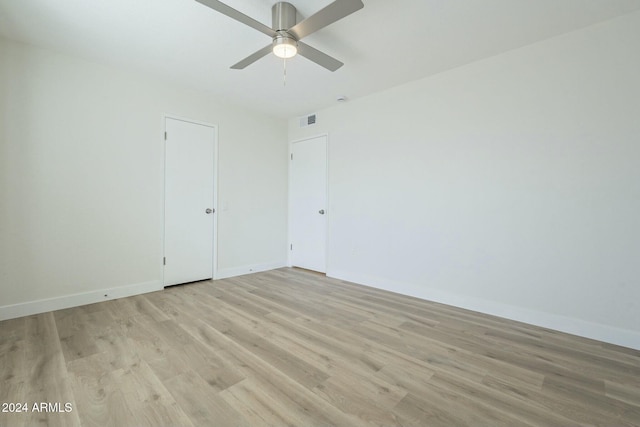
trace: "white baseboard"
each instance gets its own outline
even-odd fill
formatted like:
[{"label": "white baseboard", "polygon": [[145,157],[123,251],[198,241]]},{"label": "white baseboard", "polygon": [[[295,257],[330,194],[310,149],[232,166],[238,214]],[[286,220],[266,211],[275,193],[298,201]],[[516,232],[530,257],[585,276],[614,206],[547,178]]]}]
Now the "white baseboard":
[{"label": "white baseboard", "polygon": [[[146,293],[162,290],[164,288],[161,281],[150,281],[144,283],[79,293],[9,305],[0,306],[0,321],[15,318],[73,307]],[[257,264],[219,270],[217,271],[215,279],[220,279],[276,269],[281,268],[286,266],[286,261],[281,262]]]},{"label": "white baseboard", "polygon": [[265,263],[249,265],[218,270],[215,275],[214,279],[221,279],[233,277],[276,269],[288,266],[285,260],[281,262]]},{"label": "white baseboard", "polygon": [[450,293],[405,283],[398,282],[341,271],[332,271],[327,273],[327,276],[397,293],[479,312],[571,334],[612,344],[640,350],[640,332],[587,321],[580,319],[528,309],[479,298]]},{"label": "white baseboard", "polygon": [[[326,276],[389,291],[509,319],[626,347],[640,350],[640,332],[610,326],[578,319],[519,307],[479,298],[460,295],[379,278],[332,270]],[[10,305],[0,306],[0,321],[15,318],[89,304],[162,290],[163,286],[160,281],[150,281],[144,283],[80,293]],[[286,267],[286,262],[256,264],[220,270],[216,273],[216,280]]]},{"label": "white baseboard", "polygon": [[161,281],[150,281],[142,283],[112,288],[98,290],[27,302],[10,305],[0,306],[0,320],[4,320],[36,314],[63,309],[110,300],[161,290],[163,289]]}]

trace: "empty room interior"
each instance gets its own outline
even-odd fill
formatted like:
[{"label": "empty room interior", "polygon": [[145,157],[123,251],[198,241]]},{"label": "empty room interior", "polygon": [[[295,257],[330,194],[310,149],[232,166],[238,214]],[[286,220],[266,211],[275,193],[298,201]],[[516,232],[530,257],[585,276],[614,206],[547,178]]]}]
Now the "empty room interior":
[{"label": "empty room interior", "polygon": [[0,426],[640,426],[640,0],[288,0],[109,0],[0,0]]}]

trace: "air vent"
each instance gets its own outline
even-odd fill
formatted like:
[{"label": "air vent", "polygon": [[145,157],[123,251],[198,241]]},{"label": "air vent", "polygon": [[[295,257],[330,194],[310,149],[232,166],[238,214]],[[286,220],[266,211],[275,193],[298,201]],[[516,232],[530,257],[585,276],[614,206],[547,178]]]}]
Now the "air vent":
[{"label": "air vent", "polygon": [[300,128],[305,127],[316,124],[316,114],[314,113],[300,118]]}]

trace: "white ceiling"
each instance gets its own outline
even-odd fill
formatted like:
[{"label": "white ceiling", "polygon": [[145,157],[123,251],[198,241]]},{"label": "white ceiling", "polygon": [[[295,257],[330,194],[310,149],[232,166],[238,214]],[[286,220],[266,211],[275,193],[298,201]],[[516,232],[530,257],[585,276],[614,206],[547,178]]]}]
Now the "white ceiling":
[{"label": "white ceiling", "polygon": [[[230,70],[231,65],[270,43],[269,37],[191,0],[0,0],[0,36],[28,43],[91,60],[155,74],[185,86],[209,92],[216,98],[285,118],[301,115],[332,105],[341,94],[352,99],[433,74],[640,9],[640,0],[367,0],[363,9],[304,39],[307,43],[344,62],[345,66],[332,73],[299,56],[287,61],[287,82],[283,86],[283,62],[271,54],[243,70]],[[226,0],[227,4],[270,26],[272,0]],[[289,0],[305,18],[333,0]]]}]

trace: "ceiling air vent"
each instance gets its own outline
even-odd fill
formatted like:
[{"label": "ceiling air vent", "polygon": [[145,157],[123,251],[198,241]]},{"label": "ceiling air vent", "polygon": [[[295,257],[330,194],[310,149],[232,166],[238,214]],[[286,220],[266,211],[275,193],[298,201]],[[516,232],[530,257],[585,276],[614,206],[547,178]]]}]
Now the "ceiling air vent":
[{"label": "ceiling air vent", "polygon": [[300,128],[305,127],[316,124],[316,114],[314,113],[300,118]]}]

